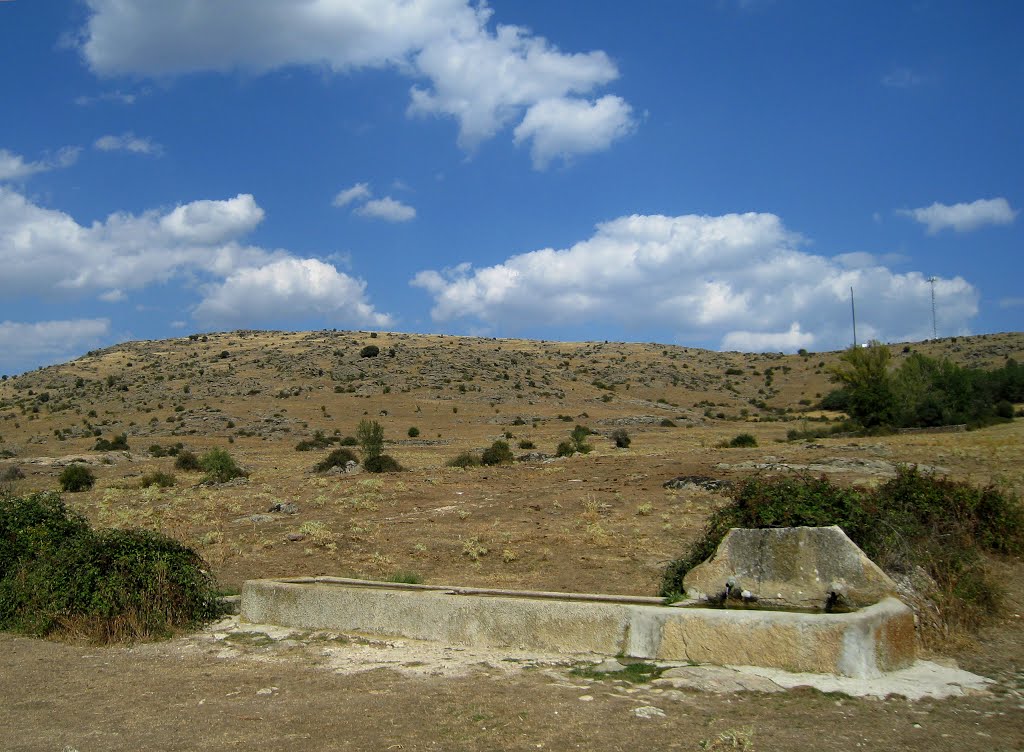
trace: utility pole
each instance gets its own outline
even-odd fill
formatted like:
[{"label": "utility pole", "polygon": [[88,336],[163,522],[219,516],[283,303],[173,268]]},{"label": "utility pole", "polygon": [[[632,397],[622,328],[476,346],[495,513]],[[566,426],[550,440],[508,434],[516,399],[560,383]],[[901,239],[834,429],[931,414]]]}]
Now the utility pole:
[{"label": "utility pole", "polygon": [[931,305],[933,329],[933,339],[937,339],[936,314],[935,291],[935,284],[937,280],[936,276],[932,276],[927,279],[931,286]]},{"label": "utility pole", "polygon": [[853,333],[853,346],[856,347],[857,345],[856,322],[853,287],[851,285],[850,290],[851,312],[852,317]]}]

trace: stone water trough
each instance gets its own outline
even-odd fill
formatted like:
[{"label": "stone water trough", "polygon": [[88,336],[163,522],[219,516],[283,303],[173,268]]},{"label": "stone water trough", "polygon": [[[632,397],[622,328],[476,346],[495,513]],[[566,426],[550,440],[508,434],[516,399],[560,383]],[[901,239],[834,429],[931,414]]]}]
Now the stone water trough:
[{"label": "stone water trough", "polygon": [[389,583],[329,577],[307,577],[247,581],[242,589],[241,618],[248,622],[444,642],[459,645],[730,665],[745,665],[867,678],[910,666],[916,657],[913,611],[891,595],[896,587],[837,527],[731,531],[712,558],[689,572],[684,582],[689,598],[668,606],[661,598],[521,591]]}]

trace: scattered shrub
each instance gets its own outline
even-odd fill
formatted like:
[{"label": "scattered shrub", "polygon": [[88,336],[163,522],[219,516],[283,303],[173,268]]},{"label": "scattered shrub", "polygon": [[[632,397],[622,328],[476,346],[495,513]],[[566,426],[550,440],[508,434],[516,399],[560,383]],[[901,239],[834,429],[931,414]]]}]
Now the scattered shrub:
[{"label": "scattered shrub", "polygon": [[7,468],[0,473],[0,482],[11,482],[23,479],[25,477],[24,473],[20,467],[15,465]]},{"label": "scattered shrub", "polygon": [[752,435],[748,433],[740,433],[724,445],[725,446],[731,448],[736,448],[757,447],[758,445],[756,438]]},{"label": "scattered shrub", "polygon": [[420,435],[420,431],[417,427],[413,426],[408,429],[407,434],[410,438],[415,438]]},{"label": "scattered shrub", "polygon": [[354,446],[358,446],[359,444],[358,440],[352,436],[345,436],[339,441],[339,445],[343,447]]},{"label": "scattered shrub", "polygon": [[365,419],[360,421],[357,427],[356,437],[364,455],[364,466],[366,461],[382,454],[384,441],[383,433],[383,429],[377,421],[370,421]]},{"label": "scattered shrub", "polygon": [[570,441],[561,441],[556,448],[556,456],[561,457],[571,457],[576,451],[574,443]]},{"label": "scattered shrub", "polygon": [[339,467],[343,468],[350,462],[359,462],[356,456],[351,450],[344,448],[340,448],[334,450],[323,460],[314,466],[314,471],[322,473],[327,471],[334,467]]},{"label": "scattered shrub", "polygon": [[617,448],[628,448],[631,443],[631,439],[627,431],[621,427],[612,432],[611,436]]},{"label": "scattered shrub", "polygon": [[220,616],[222,610],[208,565],[192,550],[161,534],[135,530],[92,530],[83,516],[67,509],[58,493],[52,492],[0,499],[0,628],[35,636],[66,635],[106,642],[168,636],[178,630],[191,628]]},{"label": "scattered shrub", "polygon": [[97,440],[93,448],[94,451],[105,451],[128,450],[129,448],[126,434],[123,433],[116,436],[111,440],[101,438]]},{"label": "scattered shrub", "polygon": [[78,463],[74,463],[65,467],[59,476],[59,482],[62,490],[69,492],[79,492],[91,489],[95,484],[96,478],[93,472],[86,466]]},{"label": "scattered shrub", "polygon": [[509,464],[514,461],[514,457],[508,443],[504,441],[496,441],[482,453],[481,460],[483,465],[490,466],[505,464]]},{"label": "scattered shrub", "polygon": [[167,452],[161,445],[157,444],[152,444],[148,450],[150,455],[157,458],[166,456]]},{"label": "scattered shrub", "polygon": [[195,453],[189,450],[179,450],[176,457],[175,464],[175,468],[187,472],[197,472],[203,469],[199,459]]},{"label": "scattered shrub", "polygon": [[363,461],[363,466],[366,471],[374,473],[393,472],[399,472],[405,469],[392,457],[385,454],[380,454],[368,458]]},{"label": "scattered shrub", "polygon": [[[684,574],[712,555],[730,527],[750,528],[839,525],[869,557],[890,573],[911,573],[920,566],[934,583],[934,587],[921,595],[933,601],[944,622],[943,629],[976,628],[998,609],[1002,588],[989,577],[979,552],[1018,555],[1024,552],[1024,510],[1019,499],[992,487],[980,488],[923,474],[914,467],[899,467],[896,478],[874,489],[847,489],[836,486],[827,480],[796,477],[749,479],[738,488],[734,501],[713,513],[702,534],[683,558],[671,562],[664,574],[661,591],[665,596],[682,592]],[[925,641],[943,637],[931,631]]]},{"label": "scattered shrub", "polygon": [[446,462],[446,466],[451,467],[465,468],[472,467],[478,467],[483,464],[480,456],[471,452],[463,452]]},{"label": "scattered shrub", "polygon": [[380,351],[379,347],[375,345],[367,345],[360,350],[360,357],[364,358],[368,358],[377,357]]},{"label": "scattered shrub", "polygon": [[669,428],[676,427],[676,423],[669,418],[665,418],[660,421],[659,425],[662,427],[667,427]]},{"label": "scattered shrub", "polygon": [[528,440],[521,440],[518,444],[518,448],[525,450],[531,450],[536,448],[535,442]]},{"label": "scattered shrub", "polygon": [[309,451],[315,449],[321,449],[329,447],[338,440],[334,437],[326,437],[322,431],[316,431],[311,439],[306,439],[297,443],[295,447],[295,451]]},{"label": "scattered shrub", "polygon": [[146,488],[152,486],[156,486],[160,488],[164,488],[173,487],[176,483],[176,477],[172,474],[160,471],[154,471],[143,475],[140,481],[140,488]]},{"label": "scattered shrub", "polygon": [[224,483],[239,477],[245,477],[249,474],[241,468],[226,450],[220,448],[211,450],[200,457],[199,462],[200,467],[206,474],[203,480],[208,483]]}]

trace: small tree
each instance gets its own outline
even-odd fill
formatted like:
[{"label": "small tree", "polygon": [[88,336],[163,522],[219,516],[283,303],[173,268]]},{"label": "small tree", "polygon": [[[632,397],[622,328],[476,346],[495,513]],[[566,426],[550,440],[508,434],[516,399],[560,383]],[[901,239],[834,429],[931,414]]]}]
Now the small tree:
[{"label": "small tree", "polygon": [[610,435],[614,441],[617,448],[628,448],[632,442],[627,431],[623,428],[618,428]]},{"label": "small tree", "polygon": [[360,353],[360,357],[366,358],[377,357],[380,351],[379,347],[375,345],[367,345],[361,349]]},{"label": "small tree", "polygon": [[888,369],[890,354],[888,347],[878,342],[873,342],[865,348],[852,347],[839,356],[841,363],[830,370],[833,381],[841,383],[848,393],[848,411],[851,417],[866,428],[891,424],[896,406],[894,393]]},{"label": "small tree", "polygon": [[481,459],[483,464],[489,466],[503,464],[511,464],[514,460],[514,456],[507,442],[498,440],[482,453]]},{"label": "small tree", "polygon": [[78,492],[91,489],[94,485],[96,480],[95,476],[91,470],[83,465],[75,463],[66,467],[61,473],[59,477],[59,481],[62,489],[67,492]]},{"label": "small tree", "polygon": [[364,463],[383,454],[383,448],[384,440],[383,429],[377,421],[372,421],[364,419],[358,425],[356,433],[356,437],[362,450]]}]

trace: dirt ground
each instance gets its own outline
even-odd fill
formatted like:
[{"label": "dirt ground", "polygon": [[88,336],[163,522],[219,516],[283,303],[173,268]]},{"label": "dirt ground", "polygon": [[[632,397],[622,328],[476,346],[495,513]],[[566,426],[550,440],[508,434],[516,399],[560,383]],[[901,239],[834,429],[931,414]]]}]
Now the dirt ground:
[{"label": "dirt ground", "polygon": [[[827,368],[835,353],[799,355],[717,353],[657,345],[537,343],[383,334],[372,339],[385,354],[370,360],[357,355],[368,334],[233,333],[156,343],[131,343],[0,383],[0,472],[17,465],[25,477],[10,484],[15,493],[52,488],[69,459],[85,458],[99,478],[93,490],[64,497],[96,525],[158,529],[198,549],[228,592],[249,578],[312,575],[383,578],[410,573],[432,584],[654,595],[666,562],[682,554],[723,496],[697,488],[665,488],[679,474],[735,481],[759,473],[804,473],[846,484],[878,484],[893,476],[897,463],[915,463],[943,475],[1024,493],[1024,419],[972,432],[786,442],[787,430],[813,428],[823,417],[808,406],[828,389]],[[1024,750],[1024,563],[992,562],[1009,593],[1006,613],[978,637],[951,640],[938,656],[996,681],[986,694],[942,700],[856,699],[801,689],[775,694],[716,694],[586,680],[567,667],[497,659],[469,665],[457,655],[356,671],[337,669],[338,652],[373,649],[358,640],[287,639],[230,646],[205,632],[155,644],[98,648],[0,635],[0,750],[277,749],[299,750],[688,749],[891,749]],[[350,435],[363,417],[382,422],[388,452],[409,469],[403,473],[320,475],[309,471],[329,450],[295,451],[313,433]],[[549,456],[577,422],[595,430],[590,454],[558,459],[537,457],[506,467],[459,469],[444,466],[449,458],[506,437],[518,456],[525,441]],[[251,472],[247,479],[213,487],[146,449],[180,442],[196,451],[225,447]],[[976,366],[1024,355],[1024,336],[1012,333],[913,346]],[[97,434],[110,438],[124,431],[132,448],[126,452],[93,452]],[[176,474],[175,486],[140,488],[141,477],[156,470]],[[726,449],[718,445],[743,431],[756,436],[758,448]],[[617,449],[609,435],[618,426],[629,430],[631,447]]]}]

